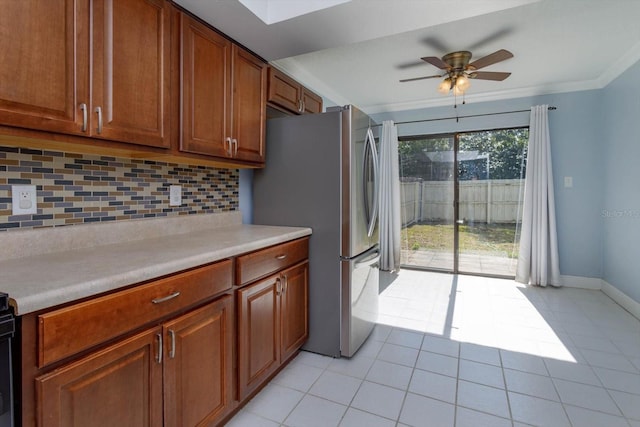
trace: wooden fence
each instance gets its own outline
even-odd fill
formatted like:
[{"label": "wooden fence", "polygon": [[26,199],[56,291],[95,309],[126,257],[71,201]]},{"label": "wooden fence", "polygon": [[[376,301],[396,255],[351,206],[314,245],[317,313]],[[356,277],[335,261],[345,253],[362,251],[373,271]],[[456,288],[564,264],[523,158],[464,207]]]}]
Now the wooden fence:
[{"label": "wooden fence", "polygon": [[[521,221],[524,180],[518,179],[509,180],[485,180],[461,181],[459,185],[459,217],[464,220],[485,223],[515,223]],[[401,182],[402,221],[403,227],[419,222],[438,221],[446,221],[450,222],[454,219],[453,212],[454,189],[451,181],[425,181],[421,182]]]}]

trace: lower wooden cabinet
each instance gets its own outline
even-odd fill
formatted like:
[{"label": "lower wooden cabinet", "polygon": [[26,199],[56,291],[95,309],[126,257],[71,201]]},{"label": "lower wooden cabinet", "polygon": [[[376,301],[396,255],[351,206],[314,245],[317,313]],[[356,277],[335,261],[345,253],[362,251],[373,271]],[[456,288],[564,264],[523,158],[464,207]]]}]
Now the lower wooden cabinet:
[{"label": "lower wooden cabinet", "polygon": [[233,402],[232,390],[233,378],[232,350],[233,340],[233,296],[226,296],[157,327],[146,331],[36,378],[36,390],[39,425],[44,427],[81,426],[101,427],[182,426],[212,425],[231,411]]},{"label": "lower wooden cabinet", "polygon": [[256,282],[237,291],[238,319],[238,391],[240,400],[244,399],[263,384],[265,380],[302,346],[308,335],[307,305],[308,295],[308,261],[295,266]]},{"label": "lower wooden cabinet", "polygon": [[281,360],[286,360],[296,352],[304,343],[308,337],[308,262],[287,270],[281,273],[284,288],[281,297],[281,334],[282,349]]},{"label": "lower wooden cabinet", "polygon": [[21,323],[21,410],[23,427],[113,426],[124,427],[171,427],[216,426],[224,422],[299,350],[308,337],[308,236],[205,265],[90,299],[23,316]]},{"label": "lower wooden cabinet", "polygon": [[164,374],[164,427],[174,427],[213,425],[233,408],[233,332],[233,296],[226,296],[200,309],[187,314],[168,323],[163,326],[165,341]]},{"label": "lower wooden cabinet", "polygon": [[162,425],[163,408],[162,387],[162,366],[158,361],[160,328],[156,328],[139,334],[36,379],[36,388],[38,415],[38,425],[45,427],[82,426],[107,427],[117,426],[122,427],[155,426]]}]

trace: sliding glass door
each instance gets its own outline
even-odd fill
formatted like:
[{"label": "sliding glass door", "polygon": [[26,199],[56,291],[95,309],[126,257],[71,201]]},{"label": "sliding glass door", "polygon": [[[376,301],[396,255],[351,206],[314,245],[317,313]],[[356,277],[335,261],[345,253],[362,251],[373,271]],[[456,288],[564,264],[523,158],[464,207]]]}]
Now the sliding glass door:
[{"label": "sliding glass door", "polygon": [[529,129],[518,128],[401,139],[399,148],[402,192],[403,241],[402,264],[409,267],[496,276],[514,277],[518,252],[524,181],[526,149]]},{"label": "sliding glass door", "polygon": [[454,137],[445,135],[403,141],[399,143],[401,186],[402,248],[400,264],[435,270],[453,271],[455,263],[454,219],[455,181]]}]

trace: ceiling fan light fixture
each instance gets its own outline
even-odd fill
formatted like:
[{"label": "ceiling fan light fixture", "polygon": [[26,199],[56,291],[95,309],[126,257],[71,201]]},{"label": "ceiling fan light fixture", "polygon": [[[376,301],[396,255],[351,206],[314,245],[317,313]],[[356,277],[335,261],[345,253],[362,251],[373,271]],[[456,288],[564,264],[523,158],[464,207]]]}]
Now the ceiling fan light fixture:
[{"label": "ceiling fan light fixture", "polygon": [[449,53],[440,58],[432,56],[422,57],[421,60],[428,63],[445,72],[441,75],[434,75],[400,80],[400,82],[404,82],[441,77],[445,77],[438,86],[437,89],[441,94],[446,95],[453,91],[454,96],[464,95],[470,86],[470,79],[498,81],[502,81],[509,77],[511,73],[505,72],[497,72],[477,71],[481,69],[513,57],[512,53],[504,49],[499,50],[474,61],[470,63],[472,53],[468,51],[458,51]]},{"label": "ceiling fan light fixture", "polygon": [[455,89],[459,90],[457,91],[465,92],[470,86],[470,82],[468,78],[464,75],[461,75],[457,77],[454,90]]},{"label": "ceiling fan light fixture", "polygon": [[445,95],[448,94],[451,89],[452,85],[452,81],[451,78],[447,77],[440,83],[437,89],[440,93]]}]

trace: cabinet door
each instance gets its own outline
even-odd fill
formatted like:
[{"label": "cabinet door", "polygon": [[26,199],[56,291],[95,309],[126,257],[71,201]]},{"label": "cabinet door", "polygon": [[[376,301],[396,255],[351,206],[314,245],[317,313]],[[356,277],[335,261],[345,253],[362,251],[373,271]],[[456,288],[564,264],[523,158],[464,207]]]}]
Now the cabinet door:
[{"label": "cabinet door", "polygon": [[322,98],[318,95],[303,87],[303,103],[304,113],[309,113],[313,114],[322,112],[323,101]]},{"label": "cabinet door", "polygon": [[[92,136],[113,140],[160,147],[169,147],[170,25],[170,7],[164,0],[131,0],[125,1],[93,0],[92,45],[93,68],[92,73]],[[98,107],[101,111],[101,118],[96,111]]]},{"label": "cabinet door", "polygon": [[19,0],[2,2],[0,17],[0,123],[13,126],[67,133],[81,133],[83,120],[80,104],[89,102],[88,93],[88,48],[89,6],[86,1],[64,0]]},{"label": "cabinet door", "polygon": [[288,110],[297,114],[301,113],[302,86],[283,73],[274,68],[270,67],[268,77],[268,101],[278,105]]},{"label": "cabinet door", "polygon": [[221,417],[227,414],[232,402],[233,368],[232,362],[233,314],[233,296],[226,296],[164,325],[165,347],[165,426],[187,427],[201,425],[212,425]]},{"label": "cabinet door", "polygon": [[283,287],[281,302],[282,334],[282,361],[286,360],[301,347],[308,337],[308,263],[305,263],[281,272]]},{"label": "cabinet door", "polygon": [[246,51],[234,45],[233,50],[233,96],[232,100],[233,108],[233,120],[232,136],[237,142],[237,151],[235,155],[236,159],[258,162],[264,162],[264,139],[266,108],[266,64]]},{"label": "cabinet door", "polygon": [[186,15],[182,14],[181,19],[181,98],[182,115],[180,149],[187,152],[224,157],[228,157],[231,149],[227,142],[230,137],[230,110],[229,112],[231,77],[230,72],[231,43],[209,28]]},{"label": "cabinet door", "polygon": [[259,386],[280,364],[280,299],[281,279],[276,275],[239,290],[238,295],[238,363],[239,399],[243,399]]},{"label": "cabinet door", "polygon": [[38,399],[39,417],[38,425],[42,427],[60,427],[64,426],[121,427],[162,426],[162,366],[158,361],[159,339],[161,330],[158,328],[132,337],[38,378],[35,380]]}]

